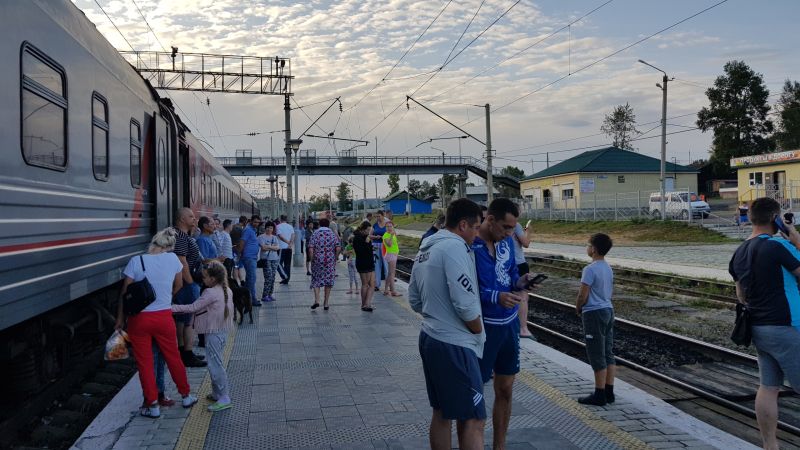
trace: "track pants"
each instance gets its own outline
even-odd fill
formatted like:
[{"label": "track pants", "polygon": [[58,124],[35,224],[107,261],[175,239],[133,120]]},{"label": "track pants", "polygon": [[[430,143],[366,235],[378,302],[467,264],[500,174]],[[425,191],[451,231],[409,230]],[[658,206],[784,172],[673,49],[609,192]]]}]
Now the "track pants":
[{"label": "track pants", "polygon": [[280,260],[280,264],[282,267],[283,272],[279,274],[284,281],[289,281],[291,274],[292,252],[292,248],[281,249]]},{"label": "track pants", "polygon": [[158,399],[158,390],[156,384],[152,346],[155,342],[168,367],[171,376],[178,388],[179,393],[183,396],[190,394],[190,387],[187,379],[186,370],[183,364],[178,350],[175,324],[172,318],[171,309],[153,312],[142,312],[128,319],[128,333],[134,353],[146,404],[151,404]]},{"label": "track pants", "polygon": [[251,295],[251,299],[253,304],[258,303],[258,298],[256,295],[256,278],[257,260],[254,258],[242,258],[242,262],[246,272],[246,276],[245,285],[249,291]]},{"label": "track pants", "polygon": [[212,394],[217,400],[230,401],[229,394],[229,386],[227,374],[224,366],[223,355],[227,336],[227,332],[220,332],[216,333],[206,333],[206,345],[208,368],[212,383]]}]

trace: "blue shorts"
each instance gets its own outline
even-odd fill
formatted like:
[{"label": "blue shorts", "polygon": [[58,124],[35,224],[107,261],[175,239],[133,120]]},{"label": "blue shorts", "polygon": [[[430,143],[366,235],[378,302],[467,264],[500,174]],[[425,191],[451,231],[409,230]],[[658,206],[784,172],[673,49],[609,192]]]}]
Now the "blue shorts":
[{"label": "blue shorts", "polygon": [[757,350],[760,379],[760,385],[767,387],[781,387],[784,383],[784,379],[788,379],[791,386],[796,392],[800,392],[800,360],[798,356],[800,352],[800,331],[792,326],[752,326],[752,341]]},{"label": "blue shorts", "polygon": [[480,361],[481,375],[484,383],[488,382],[492,378],[493,374],[504,375],[516,375],[520,370],[519,347],[519,335],[520,327],[519,320],[515,320],[505,325],[492,325],[484,323],[486,335],[486,340],[484,346],[483,357]]},{"label": "blue shorts", "polygon": [[[190,284],[186,284],[174,295],[174,304],[184,305],[191,304],[199,298],[200,294],[200,286],[194,282]],[[185,325],[190,325],[194,316],[194,313],[182,313],[180,314],[174,314],[176,320]]]},{"label": "blue shorts", "polygon": [[421,330],[419,338],[419,347],[430,405],[434,409],[440,410],[444,419],[451,420],[463,420],[478,419],[483,421],[486,417],[485,402],[483,396],[483,384],[480,377],[480,370],[477,355],[471,350],[464,347],[446,343],[433,338]]}]

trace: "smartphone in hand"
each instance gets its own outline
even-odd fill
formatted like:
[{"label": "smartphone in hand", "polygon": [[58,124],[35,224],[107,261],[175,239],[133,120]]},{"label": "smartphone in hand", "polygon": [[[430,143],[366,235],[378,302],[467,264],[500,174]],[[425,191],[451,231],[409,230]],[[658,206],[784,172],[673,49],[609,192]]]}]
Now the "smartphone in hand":
[{"label": "smartphone in hand", "polygon": [[526,289],[530,289],[534,287],[536,285],[540,284],[548,278],[548,276],[540,273],[530,279],[526,287]]},{"label": "smartphone in hand", "polygon": [[774,222],[778,230],[788,236],[790,232],[784,220],[781,216],[776,216],[775,220]]}]

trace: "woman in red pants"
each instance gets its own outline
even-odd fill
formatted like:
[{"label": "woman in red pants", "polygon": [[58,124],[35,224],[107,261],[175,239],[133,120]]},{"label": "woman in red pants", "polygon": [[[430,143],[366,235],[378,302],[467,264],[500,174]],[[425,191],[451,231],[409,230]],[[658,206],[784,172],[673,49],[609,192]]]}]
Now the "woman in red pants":
[{"label": "woman in red pants", "polygon": [[191,394],[185,368],[181,360],[177,342],[176,331],[171,309],[172,296],[183,286],[181,274],[183,267],[176,255],[171,252],[175,244],[176,233],[171,227],[158,232],[152,239],[147,254],[133,257],[123,271],[125,275],[118,308],[116,328],[121,330],[125,323],[122,302],[122,297],[131,283],[140,281],[146,277],[156,295],[156,300],[139,313],[127,318],[127,331],[136,361],[144,397],[144,403],[140,411],[142,416],[156,418],[160,416],[160,412],[153,360],[152,343],[157,345],[168,367],[170,374],[183,398],[182,405],[186,409],[197,403],[197,398]]}]

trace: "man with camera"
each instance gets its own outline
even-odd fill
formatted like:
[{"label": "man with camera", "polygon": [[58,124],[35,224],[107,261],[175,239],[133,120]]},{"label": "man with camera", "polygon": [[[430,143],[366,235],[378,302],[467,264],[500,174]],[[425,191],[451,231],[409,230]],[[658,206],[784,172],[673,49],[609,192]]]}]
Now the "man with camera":
[{"label": "man with camera", "polygon": [[472,245],[475,255],[480,298],[486,335],[483,357],[479,363],[484,384],[494,377],[495,398],[493,412],[493,449],[505,449],[505,440],[511,413],[512,388],[515,376],[519,371],[519,344],[520,324],[518,313],[520,303],[527,300],[527,291],[531,277],[529,273],[520,277],[515,259],[514,246],[512,238],[519,214],[517,205],[507,198],[497,198],[489,205],[488,212]]},{"label": "man with camera", "polygon": [[[753,229],[749,238],[736,250],[729,264],[729,272],[736,283],[736,291],[739,302],[747,305],[752,327],[752,341],[757,349],[760,378],[760,385],[756,396],[755,407],[764,450],[779,449],[776,434],[778,411],[778,395],[786,377],[794,390],[800,392],[800,296],[797,278],[800,274],[800,235],[795,228],[789,212],[782,218],[780,204],[772,198],[759,198],[752,203],[748,213]],[[781,238],[773,236],[780,231]]]}]

